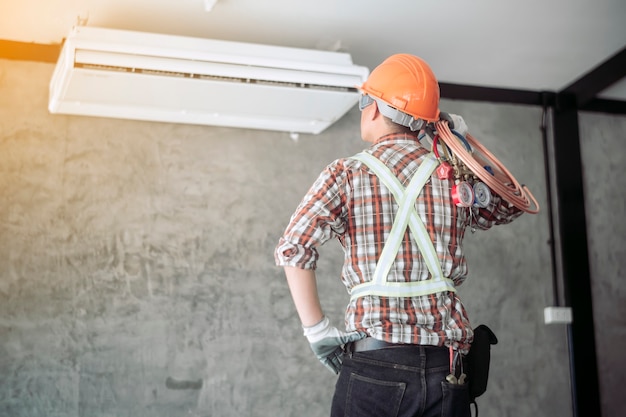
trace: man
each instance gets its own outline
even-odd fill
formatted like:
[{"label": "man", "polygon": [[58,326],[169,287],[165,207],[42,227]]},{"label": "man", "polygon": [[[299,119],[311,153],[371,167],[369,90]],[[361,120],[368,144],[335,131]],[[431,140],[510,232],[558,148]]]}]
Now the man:
[{"label": "man", "polygon": [[[435,172],[439,162],[433,156],[429,145],[419,143],[418,134],[439,120],[439,85],[428,64],[414,55],[397,54],[390,57],[374,69],[361,88],[361,138],[371,146],[355,157],[338,159],[326,167],[297,208],[275,251],[276,263],[284,267],[289,287],[306,336],[319,360],[332,371],[339,374],[332,403],[331,416],[413,416],[470,415],[466,384],[445,382],[448,375],[460,376],[457,356],[468,352],[473,335],[464,307],[456,295],[455,287],[464,281],[467,271],[462,242],[466,226],[484,229],[511,221],[522,212],[494,194],[485,207],[458,207],[453,197],[454,179]],[[315,266],[318,255],[316,248],[332,238],[337,238],[346,252],[341,279],[351,296],[345,315],[346,332],[333,327],[322,311],[316,285]],[[457,131],[467,129],[461,117],[452,115]]]}]

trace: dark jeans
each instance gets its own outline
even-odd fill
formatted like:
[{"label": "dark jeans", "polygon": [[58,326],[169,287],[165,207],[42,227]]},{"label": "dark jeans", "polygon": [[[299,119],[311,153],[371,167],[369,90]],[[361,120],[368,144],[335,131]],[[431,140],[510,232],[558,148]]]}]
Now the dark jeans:
[{"label": "dark jeans", "polygon": [[470,417],[469,393],[466,385],[453,385],[444,380],[449,373],[449,350],[443,347],[403,346],[353,353],[346,353],[336,386],[332,404],[331,417]]}]

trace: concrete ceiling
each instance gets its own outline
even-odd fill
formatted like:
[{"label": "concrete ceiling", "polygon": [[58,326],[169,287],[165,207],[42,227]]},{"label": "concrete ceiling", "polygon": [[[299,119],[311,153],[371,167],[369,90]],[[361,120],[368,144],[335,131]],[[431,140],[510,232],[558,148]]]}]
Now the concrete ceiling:
[{"label": "concrete ceiling", "polygon": [[[0,4],[0,40],[54,44],[59,44],[75,24],[208,38],[348,52],[356,64],[373,68],[391,53],[406,52],[420,56],[428,61],[442,83],[532,91],[561,91],[624,49],[626,45],[626,0],[527,0],[514,2],[497,0],[319,0],[306,2],[298,0],[3,0]],[[599,98],[626,100],[626,77],[598,93]]]}]

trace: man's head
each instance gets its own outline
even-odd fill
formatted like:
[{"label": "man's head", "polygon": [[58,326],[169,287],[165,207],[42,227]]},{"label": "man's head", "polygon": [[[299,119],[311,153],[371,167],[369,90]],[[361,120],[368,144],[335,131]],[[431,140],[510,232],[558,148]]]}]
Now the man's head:
[{"label": "man's head", "polygon": [[426,123],[434,122],[439,120],[439,87],[436,77],[427,63],[419,57],[407,54],[396,54],[389,57],[373,70],[367,80],[360,88],[365,96],[360,104],[363,111],[375,103],[377,111],[397,125],[403,126],[413,131],[417,131],[423,128]]}]

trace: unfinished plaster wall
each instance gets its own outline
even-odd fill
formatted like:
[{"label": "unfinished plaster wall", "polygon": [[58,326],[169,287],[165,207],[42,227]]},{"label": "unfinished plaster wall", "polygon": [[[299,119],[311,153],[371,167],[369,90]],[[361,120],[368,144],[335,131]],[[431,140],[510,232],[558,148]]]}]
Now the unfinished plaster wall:
[{"label": "unfinished plaster wall", "polygon": [[[365,147],[358,137],[359,117],[356,108],[320,136],[303,135],[295,142],[285,133],[53,115],[47,113],[47,85],[53,65],[0,60],[0,416],[23,417],[298,416],[327,416],[335,377],[317,362],[304,339],[281,270],[273,265],[273,249],[295,206],[324,166],[337,157],[350,155]],[[481,417],[571,415],[567,345],[564,327],[543,325],[543,308],[552,301],[547,217],[545,213],[523,216],[513,224],[467,235],[470,277],[460,291],[475,325],[486,322],[501,340],[494,348],[489,391],[479,399]],[[473,133],[545,204],[542,146],[539,108],[444,101],[443,109],[464,115]],[[339,325],[347,297],[338,279],[342,259],[339,246],[333,242],[322,248],[318,273],[324,310]]]},{"label": "unfinished plaster wall", "polygon": [[595,334],[602,411],[604,417],[617,417],[623,414],[624,403],[622,387],[626,386],[626,359],[623,353],[626,349],[626,290],[623,283],[626,278],[626,223],[623,218],[626,213],[626,177],[621,173],[626,165],[626,117],[617,117],[600,114],[583,113],[580,117],[581,155],[584,175],[583,179],[589,250],[590,271],[592,278],[592,288]]}]

